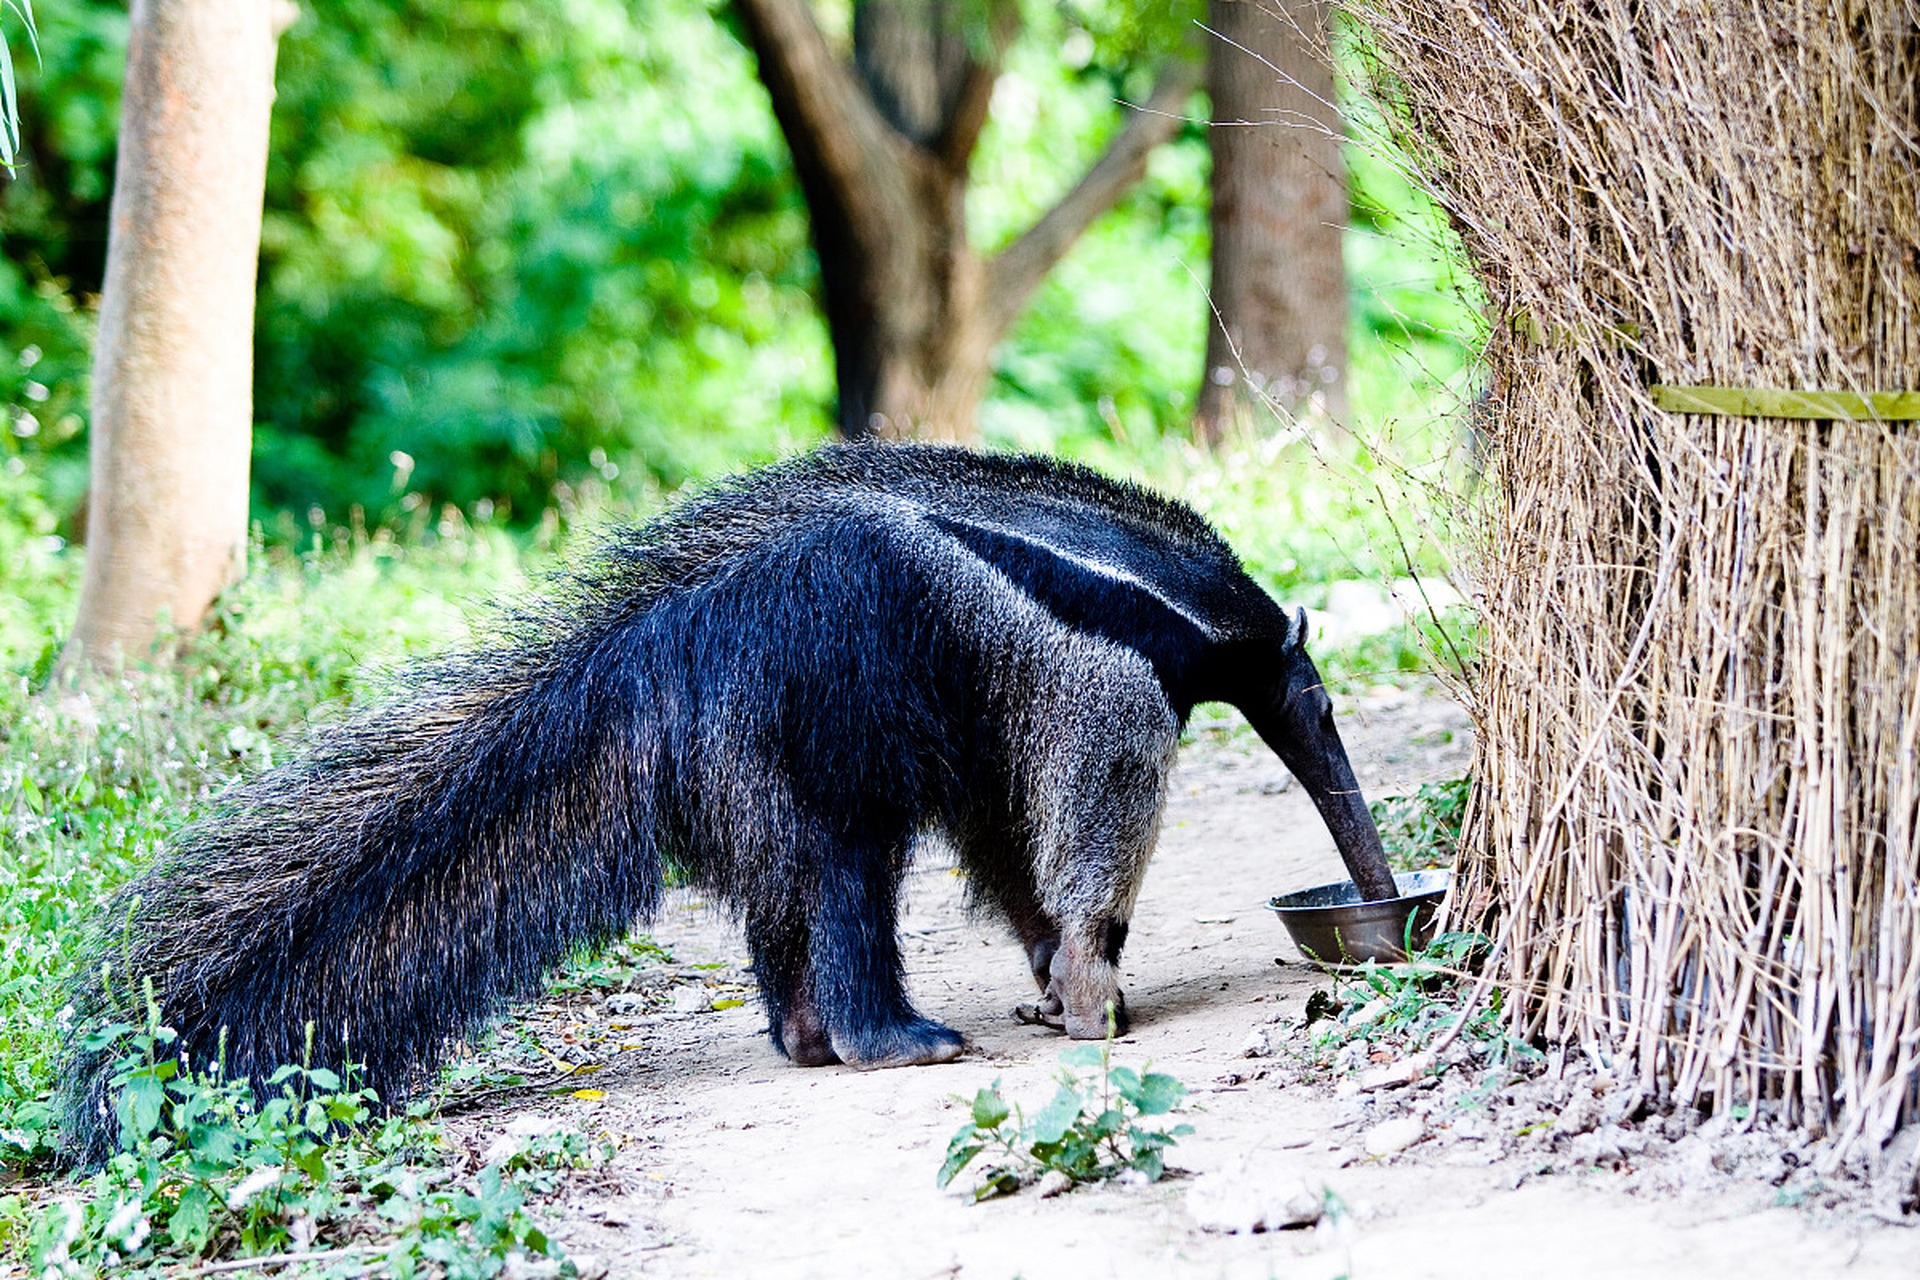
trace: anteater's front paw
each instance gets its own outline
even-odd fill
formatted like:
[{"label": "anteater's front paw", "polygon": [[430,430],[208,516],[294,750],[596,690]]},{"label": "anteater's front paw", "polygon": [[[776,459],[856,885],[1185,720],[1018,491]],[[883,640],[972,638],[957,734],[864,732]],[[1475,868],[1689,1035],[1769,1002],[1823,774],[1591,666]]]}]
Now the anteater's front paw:
[{"label": "anteater's front paw", "polygon": [[1124,999],[1117,992],[1111,1001],[1103,1003],[1098,1013],[1078,1013],[1069,1007],[1063,1015],[1064,1028],[1070,1038],[1082,1040],[1104,1039],[1110,1034],[1117,1036],[1127,1033],[1130,1023]]},{"label": "anteater's front paw", "polygon": [[1013,1014],[1019,1021],[1032,1025],[1046,1026],[1055,1030],[1065,1030],[1064,1005],[1058,993],[1050,987],[1038,1003],[1017,1005]]},{"label": "anteater's front paw", "polygon": [[958,1058],[964,1050],[964,1039],[958,1031],[927,1019],[916,1020],[852,1033],[836,1032],[832,1038],[832,1049],[847,1065],[863,1069],[944,1063]]}]

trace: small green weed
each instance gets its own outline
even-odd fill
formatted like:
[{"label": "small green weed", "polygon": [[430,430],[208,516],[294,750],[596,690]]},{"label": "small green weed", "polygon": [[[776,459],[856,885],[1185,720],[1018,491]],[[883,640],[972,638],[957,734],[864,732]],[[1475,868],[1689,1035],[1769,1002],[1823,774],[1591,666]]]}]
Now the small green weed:
[{"label": "small green weed", "polygon": [[1013,1193],[1046,1172],[1058,1172],[1075,1184],[1111,1179],[1132,1170],[1154,1182],[1165,1172],[1164,1151],[1192,1131],[1191,1125],[1158,1126],[1142,1122],[1181,1109],[1188,1091],[1173,1076],[1111,1064],[1112,1036],[1102,1046],[1080,1045],[1062,1054],[1055,1097],[1030,1117],[1001,1094],[999,1081],[978,1091],[971,1104],[971,1116],[950,1141],[937,1181],[943,1188],[978,1157],[989,1156],[984,1176],[974,1192],[975,1201]]},{"label": "small green weed", "polygon": [[553,993],[569,995],[589,990],[615,992],[632,990],[640,975],[658,970],[661,966],[673,963],[672,955],[645,934],[634,934],[598,950],[588,949],[576,953],[549,979],[548,988]]},{"label": "small green weed", "polygon": [[1369,807],[1394,870],[1413,870],[1452,866],[1457,858],[1470,788],[1470,779],[1462,777],[1424,784],[1412,793],[1376,800]]},{"label": "small green weed", "polygon": [[[1444,933],[1408,961],[1395,964],[1367,963],[1336,977],[1332,990],[1317,990],[1310,995],[1305,1008],[1306,1056],[1309,1064],[1340,1073],[1355,1069],[1382,1052],[1389,1057],[1402,1057],[1421,1052],[1451,1031],[1463,1014],[1459,978],[1488,944],[1482,934]],[[1454,1038],[1472,1058],[1494,1065],[1518,1063],[1538,1056],[1537,1052],[1505,1031],[1503,993],[1494,987],[1482,1005],[1464,1013],[1466,1020]]]}]

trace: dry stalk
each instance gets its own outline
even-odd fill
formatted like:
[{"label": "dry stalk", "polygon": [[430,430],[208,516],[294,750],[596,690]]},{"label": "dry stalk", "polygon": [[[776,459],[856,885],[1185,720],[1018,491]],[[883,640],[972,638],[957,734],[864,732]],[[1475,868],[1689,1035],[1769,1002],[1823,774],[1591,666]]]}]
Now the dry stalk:
[{"label": "dry stalk", "polygon": [[1654,407],[1653,383],[1865,392],[1920,390],[1920,4],[1836,0],[1351,0],[1355,39],[1400,143],[1458,230],[1494,311],[1488,361],[1498,399],[1477,590],[1483,612],[1476,811],[1455,914],[1502,921],[1499,980],[1533,996],[1511,1003],[1518,1032],[1579,1041],[1650,1096],[1689,1106],[1754,1105],[1833,1138],[1834,1159],[1872,1149],[1920,1114],[1920,424],[1681,416]]}]

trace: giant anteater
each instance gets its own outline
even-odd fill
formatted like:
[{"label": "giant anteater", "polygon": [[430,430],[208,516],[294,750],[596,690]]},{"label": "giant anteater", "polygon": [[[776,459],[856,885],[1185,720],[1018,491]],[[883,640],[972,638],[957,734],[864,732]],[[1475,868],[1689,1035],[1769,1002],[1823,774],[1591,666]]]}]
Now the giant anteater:
[{"label": "giant anteater", "polygon": [[[904,991],[895,913],[916,839],[935,832],[955,848],[973,894],[1019,934],[1041,993],[1037,1013],[1077,1038],[1102,1035],[1120,1000],[1115,968],[1155,833],[1178,732],[1197,700],[1235,704],[1308,790],[1367,896],[1391,896],[1393,884],[1303,639],[1304,615],[1290,617],[1250,580],[1216,532],[1188,507],[1059,461],[919,446],[833,446],[718,485],[650,523],[616,532],[545,601],[513,615],[507,641],[413,671],[394,698],[317,735],[295,760],[236,786],[106,910],[93,960],[76,981],[76,1034],[132,1012],[148,979],[187,1059],[255,1082],[310,1050],[314,1066],[364,1062],[366,1081],[392,1100],[432,1064],[444,1042],[530,990],[570,950],[615,939],[656,910],[669,867],[729,904],[742,921],[775,1044],[796,1063],[876,1066],[947,1061],[961,1052],[960,1034],[918,1015]],[[65,1091],[69,1138],[82,1158],[106,1155],[115,1139],[104,1052],[74,1049]]]}]

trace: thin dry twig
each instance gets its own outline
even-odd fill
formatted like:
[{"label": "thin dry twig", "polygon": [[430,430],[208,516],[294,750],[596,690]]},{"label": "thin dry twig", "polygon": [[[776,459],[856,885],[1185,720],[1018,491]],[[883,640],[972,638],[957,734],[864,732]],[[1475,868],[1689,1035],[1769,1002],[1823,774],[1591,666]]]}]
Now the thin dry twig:
[{"label": "thin dry twig", "polygon": [[231,1259],[204,1264],[171,1273],[179,1280],[188,1278],[317,1262],[333,1262],[380,1252],[376,1248],[369,1246],[349,1246],[340,1248]]}]

